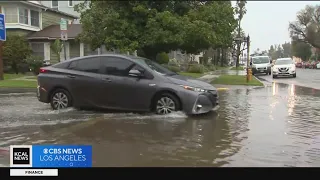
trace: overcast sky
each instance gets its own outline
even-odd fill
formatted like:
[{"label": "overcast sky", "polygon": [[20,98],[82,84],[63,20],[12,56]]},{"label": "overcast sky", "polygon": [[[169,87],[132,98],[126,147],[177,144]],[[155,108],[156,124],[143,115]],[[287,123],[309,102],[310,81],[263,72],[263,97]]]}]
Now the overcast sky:
[{"label": "overcast sky", "polygon": [[[294,21],[296,18],[296,13],[307,5],[311,5],[320,4],[320,2],[314,1],[247,1],[246,7],[247,11],[241,23],[245,33],[250,35],[251,41],[251,53],[258,48],[261,50],[269,50],[270,45],[277,44],[281,44],[285,42],[290,42],[290,38],[288,28],[290,21]],[[235,1],[231,3],[235,4]]]}]

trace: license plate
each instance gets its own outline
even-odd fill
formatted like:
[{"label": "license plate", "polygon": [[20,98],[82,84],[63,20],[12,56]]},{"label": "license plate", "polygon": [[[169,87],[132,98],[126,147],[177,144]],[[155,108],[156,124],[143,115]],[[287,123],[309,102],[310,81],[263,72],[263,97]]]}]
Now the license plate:
[{"label": "license plate", "polygon": [[262,70],[260,70],[260,72],[265,72]]}]

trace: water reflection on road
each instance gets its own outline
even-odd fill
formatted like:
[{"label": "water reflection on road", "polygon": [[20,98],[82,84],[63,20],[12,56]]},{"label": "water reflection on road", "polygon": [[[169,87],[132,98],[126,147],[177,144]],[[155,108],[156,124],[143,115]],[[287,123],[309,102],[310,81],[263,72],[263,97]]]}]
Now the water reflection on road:
[{"label": "water reflection on road", "polygon": [[[33,95],[14,96],[0,95],[0,116],[1,123],[0,132],[0,147],[7,147],[11,144],[55,143],[60,144],[93,144],[93,166],[100,166],[320,166],[320,119],[319,113],[320,91],[291,85],[273,83],[270,87],[255,89],[243,89],[224,91],[220,92],[220,110],[206,115],[189,117],[179,112],[165,117],[149,114],[142,115],[130,113],[112,114],[78,111],[71,109],[59,113],[50,111],[49,107],[37,102]],[[8,164],[8,158],[4,155],[2,161],[0,151],[0,164]]]}]

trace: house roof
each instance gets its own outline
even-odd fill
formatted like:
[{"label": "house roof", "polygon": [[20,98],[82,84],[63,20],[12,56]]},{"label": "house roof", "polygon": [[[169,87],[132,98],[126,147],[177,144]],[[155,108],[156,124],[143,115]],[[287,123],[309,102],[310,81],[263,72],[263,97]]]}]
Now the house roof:
[{"label": "house roof", "polygon": [[73,15],[69,14],[64,12],[53,9],[43,5],[42,4],[31,1],[19,1],[22,3],[30,5],[36,7],[43,9],[46,11],[50,11],[53,12],[67,16],[71,17],[72,18],[77,19],[80,17]]},{"label": "house roof", "polygon": [[[32,33],[29,35],[28,35],[27,39],[32,40],[38,39],[45,40],[53,40],[61,37],[60,25],[52,25],[50,26],[49,26],[40,31]],[[75,39],[82,31],[82,25],[80,24],[69,24],[67,28],[67,33],[68,39]]]}]

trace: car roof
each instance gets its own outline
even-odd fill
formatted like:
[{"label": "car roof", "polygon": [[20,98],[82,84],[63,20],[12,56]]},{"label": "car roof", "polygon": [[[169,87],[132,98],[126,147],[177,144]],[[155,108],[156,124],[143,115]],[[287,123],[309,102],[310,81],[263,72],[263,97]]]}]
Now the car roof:
[{"label": "car roof", "polygon": [[262,56],[254,56],[251,58],[260,57],[268,57],[269,59],[269,56],[264,56],[266,55]]},{"label": "car roof", "polygon": [[276,59],[279,60],[293,60],[290,58],[278,58],[280,59]]},{"label": "car roof", "polygon": [[135,61],[136,61],[137,58],[141,59],[145,59],[145,58],[137,56],[129,55],[120,54],[110,53],[105,53],[107,54],[93,55],[83,56],[70,59],[69,59],[65,61],[61,61],[64,62],[70,61],[68,62],[79,60],[86,58],[95,57],[102,57],[106,56],[105,57],[109,56],[114,57],[119,57],[132,60]]}]

